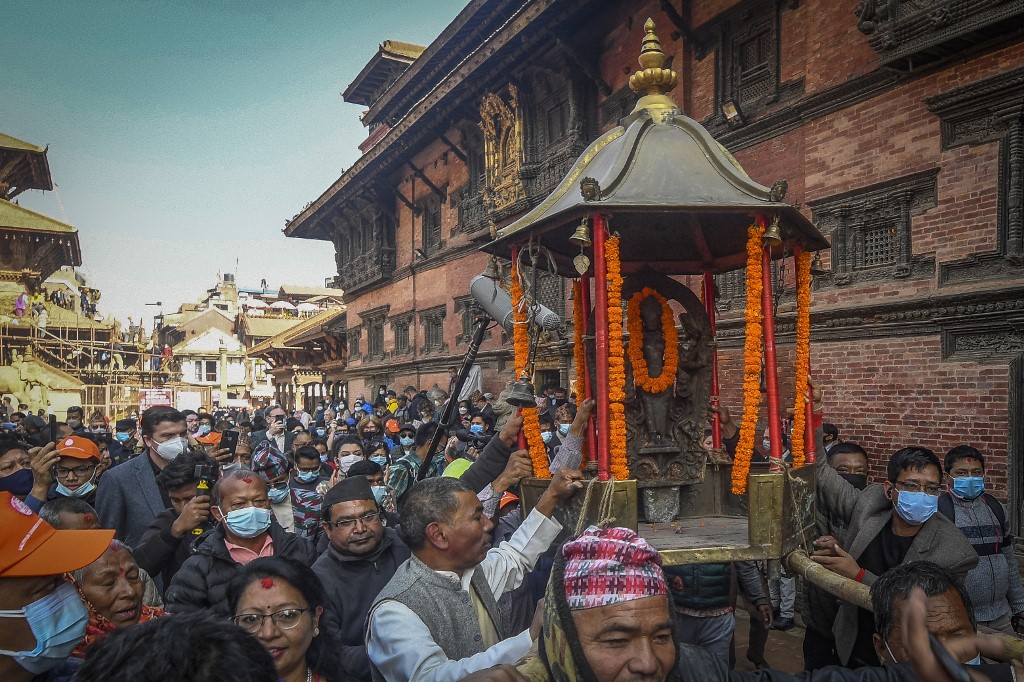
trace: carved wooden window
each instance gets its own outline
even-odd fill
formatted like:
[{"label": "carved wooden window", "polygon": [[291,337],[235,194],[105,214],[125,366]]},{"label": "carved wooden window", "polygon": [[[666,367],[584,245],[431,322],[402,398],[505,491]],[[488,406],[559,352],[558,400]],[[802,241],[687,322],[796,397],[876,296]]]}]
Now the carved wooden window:
[{"label": "carved wooden window", "polygon": [[348,330],[346,334],[349,356],[352,360],[361,357],[360,343],[361,337],[361,327],[356,327]]},{"label": "carved wooden window", "polygon": [[770,27],[763,24],[770,23],[762,20],[759,30],[752,35],[742,36],[734,45],[735,90],[741,107],[756,103],[774,94],[778,79],[777,69],[773,69],[775,45]]},{"label": "carved wooden window", "polygon": [[434,352],[441,352],[445,350],[446,346],[444,342],[444,322],[446,315],[446,306],[442,305],[426,310],[420,312],[420,323],[424,330],[424,340],[423,351],[427,353]]},{"label": "carved wooden window", "polygon": [[732,309],[743,309],[745,305],[746,289],[746,270],[736,270],[716,275],[715,280],[718,290],[716,294],[716,309],[723,312]]},{"label": "carved wooden window", "polygon": [[391,322],[394,338],[394,351],[395,355],[403,355],[411,353],[412,349],[411,338],[411,329],[413,314],[411,312],[391,317]]},{"label": "carved wooden window", "polygon": [[538,278],[537,287],[538,291],[537,296],[538,302],[547,307],[560,316],[564,317],[566,309],[566,302],[565,279],[561,277],[545,273],[546,274],[538,274]]},{"label": "carved wooden window", "polygon": [[422,248],[425,254],[430,255],[438,251],[441,246],[441,208],[439,200],[435,195],[419,203],[422,240]]},{"label": "carved wooden window", "polygon": [[376,318],[367,322],[367,351],[370,356],[381,357],[384,355],[384,322],[383,318]]},{"label": "carved wooden window", "polygon": [[[454,309],[456,313],[460,315],[461,325],[461,332],[456,338],[456,345],[468,344],[472,339],[475,328],[475,322],[480,312],[472,296],[459,296],[454,299]],[[486,331],[484,337],[486,339],[491,338],[491,331]]]},{"label": "carved wooden window", "polygon": [[930,276],[934,273],[934,257],[913,256],[911,223],[912,218],[936,206],[936,169],[858,190],[827,199],[811,202],[814,220],[821,232],[830,236],[832,271],[819,279],[819,285],[844,285],[859,281]]},{"label": "carved wooden window", "polygon": [[566,100],[563,99],[547,106],[546,123],[547,145],[555,144],[565,138],[567,134],[568,104]]}]

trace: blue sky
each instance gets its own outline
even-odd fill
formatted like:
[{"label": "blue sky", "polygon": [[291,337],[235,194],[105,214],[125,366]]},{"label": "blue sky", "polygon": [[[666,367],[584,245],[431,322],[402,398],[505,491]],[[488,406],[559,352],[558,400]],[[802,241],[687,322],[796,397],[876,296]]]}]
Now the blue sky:
[{"label": "blue sky", "polygon": [[257,285],[264,276],[270,283],[319,284],[335,273],[333,246],[327,242],[286,239],[281,232],[284,222],[328,187],[360,155],[357,147],[367,133],[358,120],[362,107],[344,103],[339,95],[387,38],[428,45],[458,13],[468,0],[313,1],[199,0],[7,0],[4,11],[6,29],[0,52],[6,75],[0,82],[0,131],[49,148],[49,163],[57,191],[22,193],[20,204],[72,223],[80,232],[85,270],[103,293],[99,308],[123,319],[156,313],[142,304],[161,300],[168,312],[214,284],[217,272],[237,269],[240,285]]}]

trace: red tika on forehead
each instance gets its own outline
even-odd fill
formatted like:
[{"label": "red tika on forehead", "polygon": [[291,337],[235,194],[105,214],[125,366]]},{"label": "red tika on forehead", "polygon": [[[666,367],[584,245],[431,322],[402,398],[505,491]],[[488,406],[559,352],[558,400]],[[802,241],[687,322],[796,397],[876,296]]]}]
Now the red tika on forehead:
[{"label": "red tika on forehead", "polygon": [[261,587],[268,590],[273,588],[275,585],[273,579],[269,577],[266,577],[261,580]]},{"label": "red tika on forehead", "polygon": [[83,515],[83,519],[87,522],[91,522],[94,518],[93,514],[89,513],[87,513]]},{"label": "red tika on forehead", "polygon": [[248,484],[253,482],[254,479],[251,477],[246,476],[248,477],[243,477],[243,481]]},{"label": "red tika on forehead", "polygon": [[111,551],[116,552],[120,552],[122,548],[113,541],[112,540],[108,547]]}]

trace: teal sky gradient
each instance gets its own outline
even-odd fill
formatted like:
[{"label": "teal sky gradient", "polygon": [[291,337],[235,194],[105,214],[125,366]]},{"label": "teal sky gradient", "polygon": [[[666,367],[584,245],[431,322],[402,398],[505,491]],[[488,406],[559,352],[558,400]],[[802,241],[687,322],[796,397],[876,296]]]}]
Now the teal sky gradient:
[{"label": "teal sky gradient", "polygon": [[6,74],[0,81],[0,131],[39,145],[47,145],[55,192],[25,192],[19,203],[78,227],[86,272],[103,293],[100,310],[122,318],[154,315],[143,303],[162,301],[166,313],[215,284],[217,272],[238,270],[239,285],[256,287],[264,276],[270,284],[319,284],[336,273],[331,243],[284,238],[283,223],[321,193],[360,155],[357,146],[367,134],[358,120],[362,107],[344,103],[339,95],[387,38],[428,45],[460,11],[467,0],[314,1],[168,0],[8,0],[3,13],[7,24],[0,52]]}]

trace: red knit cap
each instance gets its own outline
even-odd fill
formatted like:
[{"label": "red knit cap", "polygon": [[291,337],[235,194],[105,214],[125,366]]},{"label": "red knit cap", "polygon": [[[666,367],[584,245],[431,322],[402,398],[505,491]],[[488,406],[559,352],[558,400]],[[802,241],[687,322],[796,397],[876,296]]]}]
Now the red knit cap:
[{"label": "red knit cap", "polygon": [[600,529],[592,525],[578,537],[563,547],[564,567],[564,586],[569,609],[578,610],[600,607],[653,596],[668,595],[668,590],[659,553],[633,531],[625,528]]}]

